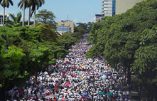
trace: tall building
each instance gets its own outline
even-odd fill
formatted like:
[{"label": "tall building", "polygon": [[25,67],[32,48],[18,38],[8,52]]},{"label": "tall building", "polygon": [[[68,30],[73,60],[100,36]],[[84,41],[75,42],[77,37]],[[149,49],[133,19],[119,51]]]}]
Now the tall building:
[{"label": "tall building", "polygon": [[116,11],[116,6],[115,8],[116,4],[116,0],[103,0],[102,3],[102,14],[104,14],[104,16],[111,16],[115,15]]},{"label": "tall building", "polygon": [[141,0],[116,0],[116,14],[120,14],[124,13],[129,9],[130,9],[137,3],[143,1]]}]

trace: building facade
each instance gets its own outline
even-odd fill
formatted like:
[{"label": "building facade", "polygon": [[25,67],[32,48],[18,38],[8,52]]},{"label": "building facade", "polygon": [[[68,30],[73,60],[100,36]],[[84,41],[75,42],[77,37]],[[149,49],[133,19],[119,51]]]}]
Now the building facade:
[{"label": "building facade", "polygon": [[114,16],[116,12],[116,0],[103,0],[102,3],[102,14],[104,14],[104,16]]},{"label": "building facade", "polygon": [[129,9],[130,9],[136,4],[139,2],[144,1],[142,0],[116,0],[116,14],[120,14],[124,13]]},{"label": "building facade", "polygon": [[70,28],[66,26],[65,26],[61,25],[63,26],[58,26],[57,28],[57,32],[61,34],[68,32],[70,32]]},{"label": "building facade", "polygon": [[95,16],[96,22],[100,21],[104,16],[104,14],[95,14]]},{"label": "building facade", "polygon": [[57,32],[61,34],[68,32],[69,32],[73,33],[74,31],[74,29],[75,25],[73,21],[67,20],[63,20],[59,22],[57,22]]},{"label": "building facade", "polygon": [[3,24],[3,15],[0,15],[0,26],[4,25]]}]

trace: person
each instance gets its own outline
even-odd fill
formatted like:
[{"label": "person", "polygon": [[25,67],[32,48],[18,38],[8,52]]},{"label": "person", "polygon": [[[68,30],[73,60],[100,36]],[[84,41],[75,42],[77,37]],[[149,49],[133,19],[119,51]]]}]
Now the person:
[{"label": "person", "polygon": [[54,95],[54,100],[52,101],[57,101],[57,99]]},{"label": "person", "polygon": [[[90,46],[84,43],[87,43],[85,39],[84,39],[79,43],[77,44],[72,46],[72,49],[69,49],[69,54],[65,56],[67,57],[64,59],[57,59],[57,61],[56,65],[49,66],[49,69],[54,69],[55,67],[58,71],[48,72],[47,71],[47,70],[39,73],[37,79],[37,83],[32,80],[36,77],[32,76],[26,83],[26,87],[27,91],[23,91],[26,96],[23,98],[28,97],[29,99],[27,100],[32,100],[36,95],[38,96],[38,100],[42,99],[42,101],[45,101],[47,97],[52,96],[52,99],[47,100],[50,101],[57,101],[55,100],[64,101],[76,101],[81,100],[81,95],[83,98],[82,100],[92,101],[93,100],[99,101],[98,100],[102,101],[106,101],[107,97],[109,98],[107,99],[111,99],[113,95],[117,98],[122,95],[121,94],[112,94],[113,91],[122,91],[121,86],[122,88],[122,84],[119,82],[123,80],[117,79],[122,77],[124,75],[120,76],[118,73],[115,75],[113,75],[114,70],[109,67],[109,65],[107,66],[100,58],[86,59],[85,54],[87,51],[91,46]],[[100,93],[104,92],[106,94],[98,94],[100,91]],[[87,96],[82,96],[85,95]]]},{"label": "person", "polygon": [[62,99],[61,101],[65,101],[65,98],[63,94]]},{"label": "person", "polygon": [[58,83],[56,81],[54,88],[54,92],[57,93],[58,93]]}]

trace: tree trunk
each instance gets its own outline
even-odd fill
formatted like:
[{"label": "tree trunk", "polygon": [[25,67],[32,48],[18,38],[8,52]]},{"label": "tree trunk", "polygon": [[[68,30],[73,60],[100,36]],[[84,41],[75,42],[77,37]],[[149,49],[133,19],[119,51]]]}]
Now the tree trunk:
[{"label": "tree trunk", "polygon": [[24,2],[23,9],[23,19],[22,26],[25,26],[25,4]]},{"label": "tree trunk", "polygon": [[34,17],[34,27],[36,24],[36,8],[35,6]]},{"label": "tree trunk", "polygon": [[31,8],[29,6],[29,11],[28,22],[28,26],[30,26],[30,22],[31,12]]},{"label": "tree trunk", "polygon": [[3,26],[5,26],[5,7],[2,8],[4,9],[3,16]]}]

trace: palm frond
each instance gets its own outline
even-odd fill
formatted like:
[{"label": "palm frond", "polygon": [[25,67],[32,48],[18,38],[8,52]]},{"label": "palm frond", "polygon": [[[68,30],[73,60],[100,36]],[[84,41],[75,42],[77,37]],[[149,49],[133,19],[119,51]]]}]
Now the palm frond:
[{"label": "palm frond", "polygon": [[17,15],[17,22],[19,23],[21,21],[22,15],[20,11]]},{"label": "palm frond", "polygon": [[11,14],[9,15],[12,21],[16,21],[16,18],[14,14]]},{"label": "palm frond", "polygon": [[9,8],[10,4],[13,6],[13,1],[11,0],[1,0],[1,2],[0,2],[2,7],[4,7],[5,9],[5,7]]}]

